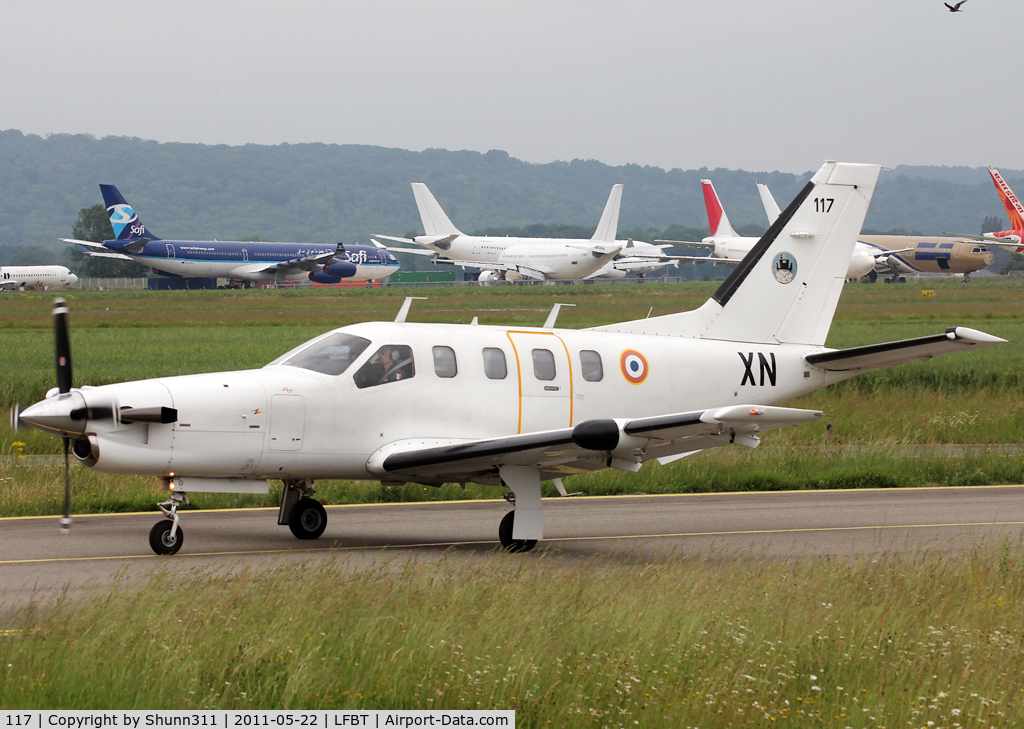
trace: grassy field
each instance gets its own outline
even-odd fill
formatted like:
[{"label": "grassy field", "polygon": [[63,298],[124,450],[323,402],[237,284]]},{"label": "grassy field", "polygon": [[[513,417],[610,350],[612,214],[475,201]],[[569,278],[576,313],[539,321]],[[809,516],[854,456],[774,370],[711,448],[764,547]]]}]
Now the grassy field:
[{"label": "grassy field", "polygon": [[[760,450],[717,449],[662,469],[649,464],[640,474],[604,473],[574,479],[573,489],[604,493],[987,483],[1024,482],[1024,456],[1001,449],[964,456],[913,447],[964,444],[999,446],[1019,443],[1024,427],[1020,346],[1012,344],[866,374],[787,404],[824,410],[832,432],[820,424],[768,433]],[[697,307],[716,288],[713,282],[679,285],[609,285],[513,287],[457,287],[420,290],[327,290],[158,292],[82,292],[69,295],[76,384],[103,384],[141,378],[261,366],[290,348],[330,328],[364,320],[391,320],[407,294],[430,296],[416,304],[409,319],[420,321],[466,322],[478,315],[482,323],[541,325],[553,301],[577,304],[562,311],[560,325],[584,327]],[[922,286],[848,285],[843,293],[828,345],[844,347],[936,333],[951,325],[973,326],[1016,342],[1024,341],[1024,293],[1016,280],[1000,278],[962,284],[954,280],[930,280],[925,284],[935,295],[921,296]],[[50,296],[27,293],[0,295],[0,408],[37,401],[53,384]],[[0,514],[51,513],[59,505],[60,471],[17,456],[59,453],[60,441],[33,430],[12,433],[5,417],[0,427]],[[109,511],[151,508],[156,495],[152,480],[107,476],[76,468],[76,508]],[[375,484],[328,483],[320,492],[328,502],[492,496],[496,489],[385,489]],[[252,497],[203,497],[202,506],[266,502]]]},{"label": "grassy field", "polygon": [[0,706],[9,709],[289,708],[293,709],[514,708],[518,727],[760,727],[772,725],[851,727],[1007,727],[1024,725],[1024,691],[1019,680],[1024,657],[1024,552],[1019,542],[976,546],[961,556],[893,555],[839,562],[817,558],[797,563],[703,555],[658,563],[564,562],[556,554],[537,559],[495,553],[483,561],[452,557],[422,562],[380,562],[375,569],[352,572],[343,560],[255,572],[239,566],[232,573],[189,571],[107,591],[44,612],[27,609],[9,616],[0,671]]}]

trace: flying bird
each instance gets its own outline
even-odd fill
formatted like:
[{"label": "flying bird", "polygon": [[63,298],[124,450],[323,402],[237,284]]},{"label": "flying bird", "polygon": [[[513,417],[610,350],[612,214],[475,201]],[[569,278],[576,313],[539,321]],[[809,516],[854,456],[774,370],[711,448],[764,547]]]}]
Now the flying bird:
[{"label": "flying bird", "polygon": [[950,5],[948,2],[943,4],[948,8],[950,12],[961,12],[960,7],[968,0],[960,0],[954,5]]}]

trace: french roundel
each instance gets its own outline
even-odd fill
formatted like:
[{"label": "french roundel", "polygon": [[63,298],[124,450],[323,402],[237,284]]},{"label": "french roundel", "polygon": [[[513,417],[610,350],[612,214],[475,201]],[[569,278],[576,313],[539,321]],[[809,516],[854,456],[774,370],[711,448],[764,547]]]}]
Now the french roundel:
[{"label": "french roundel", "polygon": [[647,360],[640,352],[633,350],[626,350],[622,352],[620,359],[620,365],[622,373],[626,380],[632,384],[638,385],[644,382],[648,375],[649,371],[649,365]]}]

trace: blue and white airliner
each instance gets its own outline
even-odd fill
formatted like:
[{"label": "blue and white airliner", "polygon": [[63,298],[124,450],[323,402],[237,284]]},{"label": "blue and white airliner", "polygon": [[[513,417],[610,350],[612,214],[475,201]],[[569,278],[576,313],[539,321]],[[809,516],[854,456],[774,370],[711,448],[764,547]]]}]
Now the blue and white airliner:
[{"label": "blue and white airliner", "polygon": [[309,280],[319,283],[334,284],[346,280],[364,281],[383,278],[399,270],[399,261],[387,251],[370,246],[333,244],[325,245],[276,242],[163,240],[154,235],[143,223],[115,186],[101,183],[100,187],[116,239],[98,243],[73,239],[63,239],[91,256],[132,260],[152,268],[154,273],[167,276],[225,278],[242,281],[270,281],[279,282]]}]

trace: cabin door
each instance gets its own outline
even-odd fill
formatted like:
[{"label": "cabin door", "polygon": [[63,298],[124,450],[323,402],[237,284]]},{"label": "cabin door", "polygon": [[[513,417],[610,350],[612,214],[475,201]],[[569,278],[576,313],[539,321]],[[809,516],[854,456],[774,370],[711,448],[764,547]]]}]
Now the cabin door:
[{"label": "cabin door", "polygon": [[571,367],[568,352],[564,343],[557,335],[531,332],[509,332],[508,336],[514,348],[519,380],[519,433],[525,433],[571,427],[572,423],[572,386]]}]

